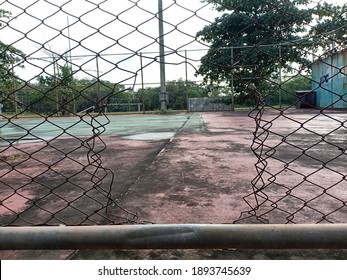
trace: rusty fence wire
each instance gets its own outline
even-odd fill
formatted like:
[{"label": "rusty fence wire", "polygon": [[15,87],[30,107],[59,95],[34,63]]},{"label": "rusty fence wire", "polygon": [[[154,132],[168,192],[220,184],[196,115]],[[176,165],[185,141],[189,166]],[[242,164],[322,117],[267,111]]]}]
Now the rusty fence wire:
[{"label": "rusty fence wire", "polygon": [[242,213],[236,223],[346,223],[347,157],[346,153],[347,133],[347,25],[346,4],[321,1],[291,0],[222,0],[189,1],[157,0],[112,1],[66,0],[2,0],[0,5],[0,226],[121,224],[138,222],[137,214],[129,212],[120,205],[114,191],[116,173],[103,164],[108,145],[102,137],[110,121],[108,113],[125,108],[129,111],[156,110],[187,109],[188,97],[228,96],[233,109],[251,109],[249,115],[255,122],[254,138],[251,147],[257,161],[255,165],[257,175],[250,183],[250,192],[244,199],[250,210]]}]

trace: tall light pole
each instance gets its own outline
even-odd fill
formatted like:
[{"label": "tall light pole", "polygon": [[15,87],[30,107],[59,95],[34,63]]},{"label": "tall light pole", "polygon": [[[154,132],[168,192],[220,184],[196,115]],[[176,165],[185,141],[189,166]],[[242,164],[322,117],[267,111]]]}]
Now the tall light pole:
[{"label": "tall light pole", "polygon": [[[69,59],[68,57],[70,71],[70,75],[74,74],[73,73],[72,68],[72,62],[71,45],[70,27],[69,21],[69,17],[67,15],[67,22],[68,40],[68,46],[69,48],[68,53]],[[75,93],[76,92],[72,91],[73,103],[73,113],[76,114],[76,102]]]},{"label": "tall light pole", "polygon": [[234,84],[234,68],[233,70],[234,64],[234,48],[232,47],[230,48],[231,66],[231,77],[230,81],[231,97],[231,110],[234,111],[235,109],[235,101]]},{"label": "tall light pole", "polygon": [[158,0],[158,9],[159,29],[159,46],[160,66],[160,96],[161,110],[166,112],[167,108],[167,95],[166,88],[165,67],[165,63],[164,42],[164,37],[163,16],[163,9],[162,0]]}]

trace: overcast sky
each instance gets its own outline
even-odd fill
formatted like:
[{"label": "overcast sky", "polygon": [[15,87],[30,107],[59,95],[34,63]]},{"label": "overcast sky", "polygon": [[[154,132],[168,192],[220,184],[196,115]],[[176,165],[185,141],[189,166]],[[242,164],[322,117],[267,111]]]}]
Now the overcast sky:
[{"label": "overcast sky", "polygon": [[[99,68],[101,78],[116,82],[124,81],[130,84],[134,83],[134,73],[139,72],[140,66],[140,57],[134,53],[143,53],[143,59],[145,82],[150,83],[155,83],[159,81],[159,64],[152,61],[158,56],[159,45],[155,42],[158,37],[158,22],[156,15],[158,8],[158,3],[154,0],[144,0],[136,1],[122,0],[94,1],[78,0],[69,1],[65,0],[18,0],[10,2],[15,4],[3,3],[1,8],[11,11],[13,18],[8,25],[1,30],[0,36],[1,40],[8,44],[12,44],[34,58],[47,57],[45,53],[40,50],[42,45],[56,53],[63,54],[71,47],[72,61],[75,65],[74,70],[82,69],[87,73],[80,72],[78,76],[96,76],[96,62],[95,55],[100,53]],[[216,12],[211,10],[211,5],[207,6],[198,0],[181,1],[163,0],[164,15],[166,23],[164,27],[165,39],[166,51],[176,51],[184,57],[184,50],[200,49],[207,47],[196,42],[195,37],[196,33],[217,16]],[[185,69],[184,58],[176,55],[168,55],[165,62],[175,64],[175,66],[167,65],[167,79],[170,80],[185,76]],[[40,67],[34,67],[27,64],[24,71],[16,70],[28,80],[33,79],[41,72],[40,68],[45,67],[47,72],[52,73],[53,69],[48,63],[36,60],[29,60]],[[194,51],[189,54],[192,63],[196,66],[203,53]],[[194,69],[189,66],[189,76],[193,78]],[[67,39],[69,33],[71,40]],[[69,21],[69,30],[67,27]],[[136,82],[140,82],[139,78]]]},{"label": "overcast sky", "polygon": [[[96,77],[96,62],[95,55],[100,53],[99,66],[99,73],[101,78],[117,83],[122,82],[130,85],[134,83],[136,74],[140,69],[140,57],[134,53],[143,53],[144,77],[146,83],[159,83],[159,64],[153,60],[158,54],[159,45],[155,42],[158,37],[158,21],[155,15],[158,10],[158,3],[154,0],[90,0],[14,0],[0,4],[1,8],[12,12],[13,19],[0,30],[0,40],[19,48],[32,58],[48,57],[49,53],[41,51],[43,46],[57,54],[65,54],[71,45],[71,53],[74,71],[79,70],[78,77]],[[174,54],[166,56],[167,81],[185,77],[184,51],[188,50],[189,62],[197,68],[201,56],[207,51],[191,51],[199,49],[206,49],[206,46],[194,40],[196,33],[215,18],[219,14],[211,9],[211,5],[207,5],[198,0],[163,0],[165,27],[164,25],[166,51],[176,51],[180,55]],[[50,64],[51,58],[47,62],[36,60],[29,60],[38,67],[26,64],[24,70],[17,70],[18,74],[26,80],[34,80],[37,75],[42,74],[42,67],[46,73],[53,73],[53,68]],[[194,67],[189,66],[188,75],[190,79],[197,79],[194,75]],[[328,2],[343,4],[344,0],[335,1]],[[140,83],[140,75],[135,82]]]}]

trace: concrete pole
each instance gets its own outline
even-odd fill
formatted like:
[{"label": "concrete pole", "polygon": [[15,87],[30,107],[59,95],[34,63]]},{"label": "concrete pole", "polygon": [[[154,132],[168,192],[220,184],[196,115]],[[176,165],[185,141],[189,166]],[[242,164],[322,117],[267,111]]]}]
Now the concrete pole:
[{"label": "concrete pole", "polygon": [[160,96],[161,110],[166,112],[167,108],[167,95],[166,88],[165,67],[165,63],[164,42],[164,37],[163,16],[163,9],[162,0],[158,0],[158,9],[159,29],[159,46],[160,66]]},{"label": "concrete pole", "polygon": [[143,57],[141,52],[140,54],[140,58],[141,74],[141,95],[142,107],[142,111],[144,115],[145,113],[145,98],[144,81],[143,64]]}]

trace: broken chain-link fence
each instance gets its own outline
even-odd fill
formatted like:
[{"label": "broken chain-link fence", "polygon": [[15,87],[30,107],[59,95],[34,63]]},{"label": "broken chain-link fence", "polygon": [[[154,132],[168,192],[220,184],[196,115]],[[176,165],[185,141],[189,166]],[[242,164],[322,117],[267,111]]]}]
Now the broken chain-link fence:
[{"label": "broken chain-link fence", "polygon": [[251,1],[148,1],[102,1],[72,0],[68,1],[28,0],[23,1],[5,0],[0,5],[0,40],[1,54],[0,77],[0,144],[0,222],[2,226],[15,225],[69,225],[123,223],[136,222],[137,216],[119,206],[114,178],[118,174],[103,163],[109,143],[102,137],[110,121],[109,114],[116,111],[135,111],[177,109],[187,109],[189,97],[227,96],[231,109],[253,108],[249,115],[256,123],[252,147],[256,160],[257,177],[250,183],[250,194],[243,198],[251,210],[242,214],[237,222],[284,223],[329,223],[346,222],[346,121],[347,95],[346,6],[317,1]]}]

